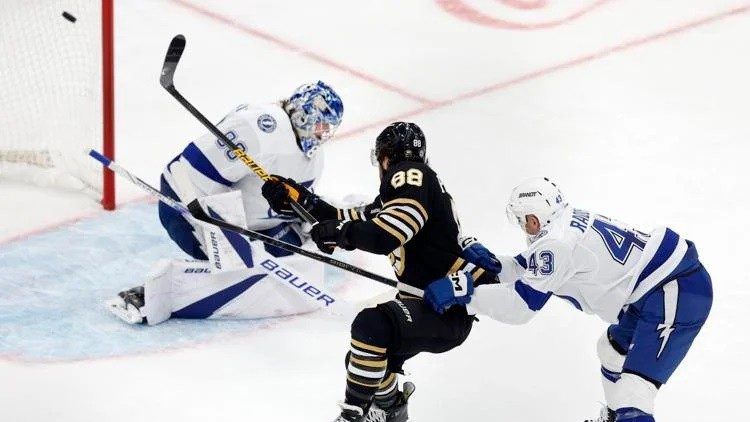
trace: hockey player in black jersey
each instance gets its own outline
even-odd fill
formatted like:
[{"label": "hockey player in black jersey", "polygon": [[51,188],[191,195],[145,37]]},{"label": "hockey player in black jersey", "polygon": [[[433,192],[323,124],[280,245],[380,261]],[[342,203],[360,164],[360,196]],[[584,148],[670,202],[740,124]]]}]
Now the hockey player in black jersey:
[{"label": "hockey player in black jersey", "polygon": [[[471,263],[461,245],[459,224],[453,209],[452,198],[426,161],[426,139],[420,128],[414,123],[396,122],[384,129],[377,138],[371,161],[379,168],[381,183],[378,197],[368,206],[355,209],[337,209],[291,180],[280,178],[263,185],[263,193],[275,211],[292,215],[286,184],[299,192],[299,202],[320,221],[312,228],[311,236],[321,250],[330,253],[337,247],[349,250],[357,249],[377,254],[388,255],[399,281],[423,290],[432,280],[461,271],[471,272],[476,285],[493,280],[495,274]],[[402,366],[406,360],[421,352],[443,353],[463,343],[472,328],[473,319],[463,306],[454,306],[442,314],[436,313],[419,298],[401,292],[395,299],[361,311],[351,324],[351,347],[346,357],[347,373],[346,398],[337,421],[380,421],[399,422],[407,420],[406,401],[414,386],[405,382],[403,393],[398,390],[397,374],[402,373]],[[469,288],[461,280],[457,279],[456,289]]]}]

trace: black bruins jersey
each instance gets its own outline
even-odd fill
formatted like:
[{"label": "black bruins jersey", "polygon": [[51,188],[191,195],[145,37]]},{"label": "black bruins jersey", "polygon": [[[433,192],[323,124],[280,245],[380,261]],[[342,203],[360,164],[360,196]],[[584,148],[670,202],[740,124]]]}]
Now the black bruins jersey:
[{"label": "black bruins jersey", "polygon": [[346,240],[355,248],[378,254],[388,254],[399,281],[424,290],[430,282],[460,270],[470,271],[478,283],[488,282],[496,276],[460,258],[462,250],[459,244],[460,226],[453,207],[453,200],[433,170],[424,163],[405,161],[391,166],[382,177],[379,197],[371,204],[359,209],[338,210],[338,220],[351,221],[345,232]]}]

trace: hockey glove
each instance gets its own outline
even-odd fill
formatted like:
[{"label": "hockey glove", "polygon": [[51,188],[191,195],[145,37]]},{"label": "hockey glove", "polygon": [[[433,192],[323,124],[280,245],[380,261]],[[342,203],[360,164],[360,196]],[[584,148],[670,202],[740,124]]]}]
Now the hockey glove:
[{"label": "hockey glove", "polygon": [[466,272],[457,272],[432,282],[427,287],[424,291],[424,299],[437,313],[442,314],[453,305],[467,305],[471,300],[471,296],[474,291],[473,279],[470,273]]},{"label": "hockey glove", "polygon": [[495,255],[473,237],[465,237],[460,239],[460,243],[463,250],[462,253],[462,257],[473,264],[490,271],[499,274],[502,269],[502,265]]},{"label": "hockey glove", "polygon": [[347,250],[353,250],[354,248],[346,239],[346,234],[348,227],[353,223],[335,220],[327,220],[320,222],[312,227],[310,234],[313,240],[321,251],[326,253],[331,254],[337,246]]},{"label": "hockey glove", "polygon": [[294,200],[299,203],[309,211],[316,200],[317,196],[303,186],[299,184],[292,179],[288,179],[277,175],[272,175],[272,177],[264,183],[261,189],[262,195],[268,202],[271,209],[279,214],[290,216],[297,216],[290,205],[290,201]]}]

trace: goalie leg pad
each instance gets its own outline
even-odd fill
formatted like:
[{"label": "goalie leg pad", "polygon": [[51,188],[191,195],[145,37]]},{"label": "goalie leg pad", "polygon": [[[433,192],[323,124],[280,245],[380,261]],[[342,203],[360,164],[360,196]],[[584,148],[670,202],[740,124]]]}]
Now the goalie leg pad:
[{"label": "goalie leg pad", "polygon": [[[253,260],[252,249],[247,239],[236,233],[205,223],[197,222],[201,229],[206,247],[208,259],[211,263],[211,269],[215,273],[253,267]],[[239,190],[205,197],[198,199],[201,205],[211,217],[224,221],[243,228],[247,228],[246,216],[242,200],[242,195]]]},{"label": "goalie leg pad", "polygon": [[[310,280],[319,268],[311,265],[305,272],[299,272],[290,282],[286,282],[280,277],[293,275],[290,271],[278,269],[271,271],[267,265],[261,265],[251,268],[213,273],[209,261],[173,260],[162,260],[157,263],[145,283],[145,305],[141,311],[151,326],[173,318],[206,319],[255,319],[300,314],[315,311],[329,303],[312,293],[322,293],[302,280]],[[295,285],[306,287],[301,291]],[[335,300],[326,295],[331,303]],[[259,256],[265,255],[261,250]]]},{"label": "goalie leg pad", "polygon": [[172,272],[175,266],[184,261],[175,261],[163,259],[156,262],[147,276],[146,282],[144,284],[144,300],[145,304],[141,311],[146,318],[149,325],[155,325],[164,322],[170,318],[172,311]]}]

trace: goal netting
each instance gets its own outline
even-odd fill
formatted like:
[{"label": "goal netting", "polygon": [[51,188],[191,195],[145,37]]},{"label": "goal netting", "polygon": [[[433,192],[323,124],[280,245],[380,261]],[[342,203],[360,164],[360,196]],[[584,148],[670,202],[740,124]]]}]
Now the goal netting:
[{"label": "goal netting", "polygon": [[114,207],[114,189],[111,175],[103,176],[103,168],[85,155],[91,147],[109,155],[113,153],[112,100],[112,0],[0,0],[0,140],[0,179],[10,179],[32,184],[80,191],[101,198],[106,209]]}]

